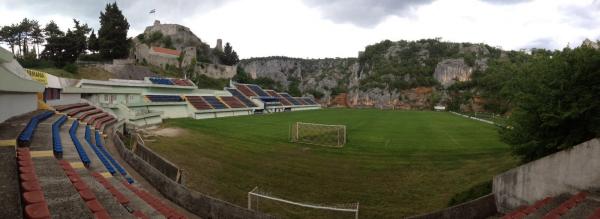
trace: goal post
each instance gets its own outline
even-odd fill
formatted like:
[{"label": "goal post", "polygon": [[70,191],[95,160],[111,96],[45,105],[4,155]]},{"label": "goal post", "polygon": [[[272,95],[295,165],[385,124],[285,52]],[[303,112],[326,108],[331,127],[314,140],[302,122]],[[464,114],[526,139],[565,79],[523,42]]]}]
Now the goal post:
[{"label": "goal post", "polygon": [[[344,212],[349,213],[353,215],[355,219],[358,219],[359,211],[359,202],[347,204],[329,205],[331,206],[324,205],[303,203],[284,199],[279,197],[273,196],[265,192],[260,191],[258,187],[255,187],[254,189],[248,192],[248,209],[257,211],[259,208],[259,199],[265,199],[265,200],[277,202],[297,207],[304,208],[320,210],[338,212]],[[302,216],[301,214],[296,216]]]},{"label": "goal post", "polygon": [[291,142],[311,144],[324,146],[337,147],[343,147],[346,143],[346,125],[338,125],[320,124],[314,123],[296,122],[290,126],[290,131],[289,133]]}]

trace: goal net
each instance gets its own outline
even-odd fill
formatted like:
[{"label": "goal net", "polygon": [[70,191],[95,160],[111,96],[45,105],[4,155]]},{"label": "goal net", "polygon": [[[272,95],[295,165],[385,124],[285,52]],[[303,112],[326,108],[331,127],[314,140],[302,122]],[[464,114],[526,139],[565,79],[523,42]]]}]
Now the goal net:
[{"label": "goal net", "polygon": [[312,144],[325,146],[338,147],[343,147],[346,143],[346,125],[333,125],[299,122],[295,122],[290,128],[290,141],[294,142]]},{"label": "goal net", "polygon": [[320,204],[304,203],[288,200],[274,196],[267,192],[261,190],[256,186],[252,191],[248,192],[248,209],[265,213],[275,217],[276,218],[316,218],[314,219],[323,218],[346,218],[344,219],[353,218],[358,219],[359,209],[359,203],[337,204],[324,205]]}]

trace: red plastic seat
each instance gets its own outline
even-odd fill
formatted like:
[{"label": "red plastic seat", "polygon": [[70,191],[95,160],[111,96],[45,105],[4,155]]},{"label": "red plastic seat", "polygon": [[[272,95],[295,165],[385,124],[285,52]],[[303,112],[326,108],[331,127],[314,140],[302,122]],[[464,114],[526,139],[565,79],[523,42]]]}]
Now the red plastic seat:
[{"label": "red plastic seat", "polygon": [[26,218],[35,219],[43,219],[50,218],[50,213],[46,202],[40,202],[42,203],[31,204],[26,206],[25,209],[25,214]]},{"label": "red plastic seat", "polygon": [[73,183],[73,185],[77,191],[80,191],[89,189],[87,185],[82,181],[75,183]]},{"label": "red plastic seat", "polygon": [[41,191],[41,187],[37,181],[30,181],[28,182],[21,182],[21,186],[23,190],[27,192],[32,191]]},{"label": "red plastic seat", "polygon": [[26,204],[30,204],[39,203],[44,201],[44,195],[42,191],[29,191],[31,192],[27,192],[23,193],[23,197],[24,201]]},{"label": "red plastic seat", "polygon": [[142,212],[138,210],[139,211],[134,211],[132,214],[137,218],[148,219],[149,217]]},{"label": "red plastic seat", "polygon": [[106,210],[102,210],[104,211],[95,212],[94,215],[96,219],[110,219],[111,217],[107,212]]},{"label": "red plastic seat", "polygon": [[34,167],[32,166],[26,166],[24,167],[19,167],[19,172],[22,173],[34,173],[35,171],[34,172]]},{"label": "red plastic seat", "polygon": [[20,174],[19,176],[22,182],[23,181],[27,182],[30,181],[37,181],[37,176],[36,178],[35,174],[31,173],[23,173],[25,174]]},{"label": "red plastic seat", "polygon": [[98,212],[103,211],[105,210],[100,203],[95,199],[86,202],[87,207],[94,213]]},{"label": "red plastic seat", "polygon": [[33,166],[33,162],[30,160],[26,160],[22,161],[18,161],[18,165],[21,167],[26,166]]},{"label": "red plastic seat", "polygon": [[79,191],[79,193],[82,199],[84,199],[86,201],[90,201],[96,199],[96,197],[92,191],[88,189],[84,190]]}]

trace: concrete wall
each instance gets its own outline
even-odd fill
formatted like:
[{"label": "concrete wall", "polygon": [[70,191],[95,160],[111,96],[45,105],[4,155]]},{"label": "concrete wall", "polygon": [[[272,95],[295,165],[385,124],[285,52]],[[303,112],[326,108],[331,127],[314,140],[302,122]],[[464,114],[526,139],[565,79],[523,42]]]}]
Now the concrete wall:
[{"label": "concrete wall", "polygon": [[527,204],[531,204],[548,196],[553,196],[565,193],[573,193],[584,190],[596,189],[600,187],[600,139],[596,138],[580,144],[574,147],[545,157],[510,170],[494,177],[493,184],[493,192],[496,197],[496,204],[499,212],[505,213],[522,205]]},{"label": "concrete wall", "polygon": [[33,111],[37,109],[37,95],[34,93],[26,93],[0,92],[0,123],[11,117],[22,114],[25,112]]},{"label": "concrete wall", "polygon": [[202,218],[216,218],[239,219],[250,219],[255,218],[260,219],[273,218],[273,217],[262,213],[253,211],[203,194],[188,188],[171,180],[160,172],[125,148],[122,141],[119,138],[117,134],[113,132],[111,136],[116,148],[124,160],[141,175],[145,177],[147,181],[166,197],[170,200]]},{"label": "concrete wall", "polygon": [[180,169],[174,164],[152,151],[152,150],[141,144],[136,144],[133,148],[134,155],[136,155],[159,171],[164,175],[177,183],[181,183],[180,179],[181,175]]},{"label": "concrete wall", "polygon": [[77,103],[81,102],[81,94],[69,93],[61,93],[61,95],[60,99],[54,100],[50,100],[46,102],[50,105],[56,106],[54,105],[63,105]]},{"label": "concrete wall", "polygon": [[189,116],[187,104],[181,104],[179,105],[149,105],[147,106],[148,110],[153,111],[161,111],[164,113],[160,116],[164,119],[171,118],[184,118]]},{"label": "concrete wall", "polygon": [[441,210],[425,214],[409,217],[406,219],[453,219],[457,218],[466,219],[472,219],[487,218],[496,214],[496,208],[494,198],[494,194],[490,194],[480,198]]}]

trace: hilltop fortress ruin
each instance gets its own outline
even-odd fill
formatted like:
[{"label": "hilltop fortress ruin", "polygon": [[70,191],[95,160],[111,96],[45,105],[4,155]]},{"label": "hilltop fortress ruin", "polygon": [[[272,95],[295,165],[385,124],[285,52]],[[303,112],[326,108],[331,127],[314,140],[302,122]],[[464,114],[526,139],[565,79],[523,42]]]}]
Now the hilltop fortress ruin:
[{"label": "hilltop fortress ruin", "polygon": [[[188,74],[200,74],[215,78],[231,78],[236,72],[236,66],[221,65],[218,58],[213,52],[211,48],[191,31],[189,28],[178,24],[162,24],[157,19],[152,26],[148,26],[143,33],[134,38],[134,44],[130,57],[140,64],[157,66],[163,69],[179,68],[188,70]],[[222,40],[218,39],[214,50],[223,51]]]}]

